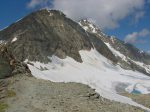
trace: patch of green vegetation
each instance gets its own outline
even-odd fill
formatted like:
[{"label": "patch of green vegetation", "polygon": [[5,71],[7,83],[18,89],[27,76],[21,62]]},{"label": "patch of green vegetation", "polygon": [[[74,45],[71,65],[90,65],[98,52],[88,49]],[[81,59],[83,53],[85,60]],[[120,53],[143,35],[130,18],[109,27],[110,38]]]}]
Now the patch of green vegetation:
[{"label": "patch of green vegetation", "polygon": [[16,96],[16,93],[12,90],[8,90],[7,93],[7,97],[12,97]]},{"label": "patch of green vegetation", "polygon": [[0,102],[0,112],[4,112],[7,107],[8,109],[8,105],[2,102]]}]

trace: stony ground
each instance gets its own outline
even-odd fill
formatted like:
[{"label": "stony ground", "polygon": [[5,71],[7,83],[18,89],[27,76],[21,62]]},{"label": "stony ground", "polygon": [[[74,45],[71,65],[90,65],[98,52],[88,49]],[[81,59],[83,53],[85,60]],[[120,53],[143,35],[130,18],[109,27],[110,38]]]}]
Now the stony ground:
[{"label": "stony ground", "polygon": [[122,95],[126,96],[132,99],[136,102],[145,106],[146,107],[150,108],[150,94],[143,94],[145,95],[141,94],[132,94],[126,93],[122,93]]},{"label": "stony ground", "polygon": [[[20,76],[16,76],[8,79],[2,80],[0,80],[0,89],[1,87],[0,93],[1,91],[0,98],[0,112],[145,112],[139,108],[135,107],[125,104],[123,104],[112,101],[107,100],[98,95],[94,90],[87,86],[82,84],[72,83],[55,83],[48,81],[36,79],[37,78],[21,75]],[[2,91],[1,93],[2,88],[5,93],[3,93],[4,96],[2,97]]]}]

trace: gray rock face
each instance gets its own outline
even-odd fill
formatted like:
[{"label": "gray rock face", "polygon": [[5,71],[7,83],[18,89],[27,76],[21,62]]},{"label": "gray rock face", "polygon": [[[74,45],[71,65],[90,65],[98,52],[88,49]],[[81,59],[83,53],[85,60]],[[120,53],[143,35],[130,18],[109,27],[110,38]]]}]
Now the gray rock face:
[{"label": "gray rock face", "polygon": [[[90,49],[91,45],[83,30],[81,29],[79,25],[69,19],[66,18],[65,15],[60,12],[56,11],[41,10],[41,11],[36,12],[31,14],[20,21],[14,24],[13,24],[7,29],[1,32],[0,33],[0,38],[4,40],[8,40],[8,48],[11,49],[15,57],[23,62],[26,58],[27,59],[34,61],[38,61],[47,62],[49,61],[47,57],[47,56],[56,55],[64,59],[67,55],[68,56],[72,57],[81,62],[81,60],[80,56],[78,52],[75,52],[84,49]],[[12,42],[11,42],[16,36],[17,40],[18,41]]]},{"label": "gray rock face", "polygon": [[106,45],[101,39],[96,37],[97,36],[92,36],[94,35],[89,33],[88,35],[90,40],[95,48],[96,48],[96,50],[108,59],[111,60],[115,65],[118,61],[118,60],[115,56]]},{"label": "gray rock face", "polygon": [[101,40],[96,38],[95,35],[89,34],[89,35],[84,31],[80,25],[73,21],[69,19],[61,12],[54,10],[40,10],[31,14],[19,21],[11,25],[11,26],[4,30],[0,32],[0,39],[2,40],[6,40],[8,49],[10,49],[17,60],[24,61],[27,59],[31,61],[38,61],[46,63],[50,61],[47,56],[50,56],[55,55],[61,58],[66,58],[64,57],[69,56],[73,58],[78,62],[82,62],[79,52],[79,50],[89,50],[95,46],[98,51],[103,55],[107,57],[114,62],[116,62],[117,61],[115,57]]},{"label": "gray rock face", "polygon": [[0,54],[0,79],[3,78],[7,77],[11,74],[12,70],[12,69],[8,62],[6,58],[1,55],[3,54]]},{"label": "gray rock face", "polygon": [[22,73],[30,73],[30,71],[27,66],[27,65],[14,59],[13,55],[11,53],[5,46],[1,45],[0,48],[0,79],[1,79],[12,76],[12,75],[16,75]]}]

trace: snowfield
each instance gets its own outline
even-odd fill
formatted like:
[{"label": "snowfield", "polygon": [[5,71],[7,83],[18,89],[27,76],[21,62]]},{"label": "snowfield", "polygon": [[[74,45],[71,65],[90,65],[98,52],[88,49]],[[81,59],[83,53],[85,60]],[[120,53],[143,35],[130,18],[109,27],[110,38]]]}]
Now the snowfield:
[{"label": "snowfield", "polygon": [[[96,90],[101,96],[105,98],[123,103],[126,103],[132,105],[137,106],[150,111],[150,109],[147,108],[133,101],[129,98],[122,96],[117,93],[116,88],[118,84],[124,84],[128,85],[124,88],[121,88],[130,93],[135,90],[141,93],[142,94],[149,94],[150,92],[150,77],[147,76],[141,73],[123,69],[118,65],[114,65],[107,59],[103,56],[95,49],[91,49],[91,51],[80,51],[80,54],[83,61],[83,63],[76,62],[75,60],[69,57],[65,59],[61,59],[55,56],[49,57],[50,58],[52,62],[47,64],[45,64],[38,62],[30,62],[34,64],[34,66],[29,64],[28,65],[33,75],[38,78],[52,81],[57,82],[73,82],[82,83],[88,85]],[[123,55],[119,54],[117,54],[121,56]],[[28,60],[24,61],[27,62]]]}]

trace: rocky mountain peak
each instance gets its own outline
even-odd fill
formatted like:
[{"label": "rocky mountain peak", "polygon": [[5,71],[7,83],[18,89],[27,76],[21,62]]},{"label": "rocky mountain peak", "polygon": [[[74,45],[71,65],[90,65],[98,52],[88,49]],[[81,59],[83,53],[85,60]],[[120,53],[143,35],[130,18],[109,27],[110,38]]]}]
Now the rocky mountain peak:
[{"label": "rocky mountain peak", "polygon": [[[107,40],[107,36],[102,30],[102,29],[95,24],[93,24],[95,23],[87,19],[83,19],[78,22],[81,27],[87,32],[91,33],[95,35],[100,36],[105,40],[106,38]],[[105,38],[103,38],[103,37],[104,37]]]},{"label": "rocky mountain peak", "polygon": [[[43,9],[32,13],[20,20],[15,23],[14,23],[7,28],[1,31],[0,32],[0,40],[7,41],[7,48],[11,50],[17,60],[24,61],[27,59],[31,61],[38,61],[46,63],[50,61],[49,57],[53,55],[57,56],[62,59],[66,58],[66,56],[68,56],[74,58],[77,62],[82,62],[82,60],[79,53],[80,50],[89,50],[94,47],[103,55],[114,62],[116,62],[116,61],[115,57],[107,47],[101,40],[96,38],[95,35],[91,34],[88,35],[79,24],[66,17],[62,12],[55,10],[51,10]],[[90,27],[94,29],[94,27],[91,23]]]},{"label": "rocky mountain peak", "polygon": [[[100,53],[108,59],[115,63],[118,63],[118,59],[121,60],[120,63],[124,63],[124,59],[128,60],[128,57],[136,61],[139,61],[145,63],[149,63],[149,56],[144,53],[140,53],[138,49],[131,45],[126,44],[122,41],[112,36],[108,36],[103,33],[102,32],[97,26],[87,20],[82,20],[78,23],[75,22],[68,18],[62,12],[55,10],[51,10],[43,9],[32,13],[20,20],[14,23],[5,29],[1,31],[0,32],[0,41],[1,43],[5,43],[5,48],[6,46],[9,51],[11,51],[15,59],[24,62],[25,60],[42,62],[43,63],[47,63],[51,61],[49,57],[53,56],[54,55],[62,59],[66,58],[68,56],[79,62],[82,62],[81,55],[80,57],[79,51],[84,50],[90,50],[94,48]],[[125,56],[117,58],[119,57],[114,52],[114,50],[115,50],[120,53],[124,55]],[[130,69],[134,68],[127,63],[129,62],[125,62]],[[144,72],[143,68],[141,71]],[[136,71],[137,69],[136,68],[134,67]],[[138,70],[139,71],[139,67]]]},{"label": "rocky mountain peak", "polygon": [[79,21],[79,25],[83,27],[84,30],[90,32],[91,33],[95,33],[93,34],[101,32],[100,29],[101,28],[99,28],[94,24],[90,21],[86,19],[82,19],[84,20]]}]

